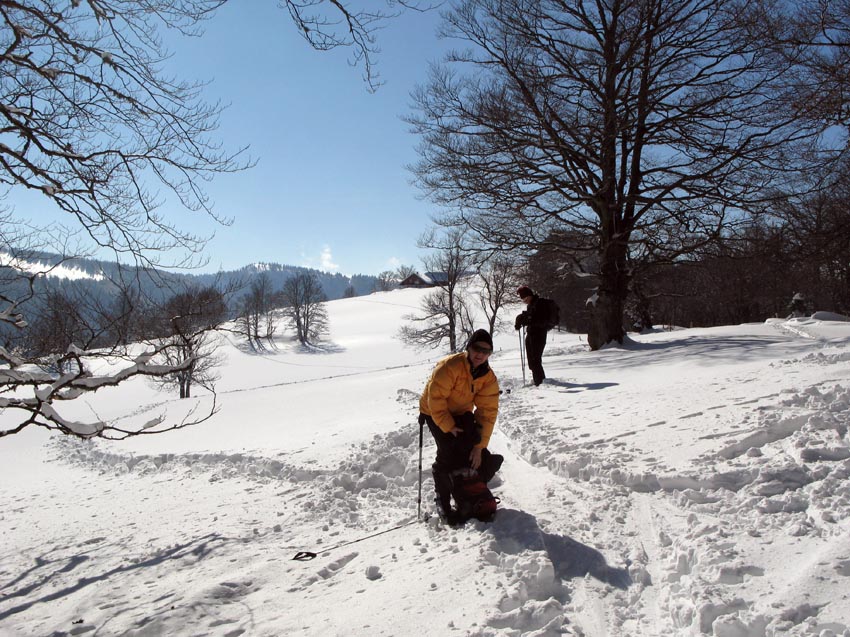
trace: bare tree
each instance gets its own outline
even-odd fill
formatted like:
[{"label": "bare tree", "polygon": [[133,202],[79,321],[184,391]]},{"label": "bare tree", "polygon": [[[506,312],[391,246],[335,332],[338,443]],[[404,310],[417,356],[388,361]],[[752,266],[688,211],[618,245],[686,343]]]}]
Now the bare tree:
[{"label": "bare tree", "polygon": [[[838,172],[824,177],[828,187],[822,191],[805,197],[789,197],[775,212],[783,221],[776,233],[779,237],[782,254],[791,271],[783,273],[784,284],[794,286],[794,292],[805,292],[807,298],[822,308],[846,314],[850,313],[850,215],[846,203],[850,194],[850,167],[845,163]],[[789,291],[786,287],[783,291],[787,296]]]},{"label": "bare tree", "polygon": [[[212,392],[218,376],[215,370],[221,363],[221,357],[216,354],[217,347],[214,331],[226,319],[227,309],[223,293],[214,286],[200,287],[189,286],[185,291],[176,294],[166,301],[162,309],[162,320],[167,346],[161,348],[155,361],[167,367],[181,367],[172,375],[152,378],[152,383],[165,387],[177,387],[181,399],[190,397],[192,385],[198,385]],[[190,361],[187,365],[179,366],[184,361]]]},{"label": "bare tree", "polygon": [[[195,255],[201,242],[156,212],[161,200],[151,178],[189,209],[215,214],[201,184],[216,174],[245,168],[251,163],[240,159],[241,151],[225,152],[212,138],[222,106],[205,104],[200,97],[202,85],[175,81],[160,70],[169,55],[159,34],[165,28],[199,36],[201,24],[228,0],[99,0],[95,2],[69,2],[61,8],[43,0],[26,0],[4,5],[0,18],[2,78],[0,82],[0,110],[5,142],[0,148],[0,183],[42,193],[60,209],[76,219],[98,245],[150,260],[170,247],[180,247]],[[350,46],[355,60],[362,62],[369,85],[376,86],[374,29],[396,13],[373,9],[353,10],[346,3],[285,0],[280,5],[288,10],[299,31],[313,47],[323,50]],[[389,0],[388,6],[405,7],[408,2]],[[327,11],[316,10],[323,3]]]},{"label": "bare tree", "polygon": [[374,291],[381,292],[389,291],[395,288],[398,282],[396,278],[396,274],[392,271],[387,270],[379,273],[375,280]]},{"label": "bare tree", "polygon": [[[70,3],[61,8],[46,2],[35,0],[5,5],[0,13],[0,66],[0,117],[5,135],[0,150],[0,181],[7,191],[26,190],[38,192],[77,223],[91,242],[128,256],[143,266],[162,262],[161,257],[172,248],[176,264],[190,264],[204,242],[179,228],[157,212],[161,196],[171,196],[188,208],[215,216],[200,185],[213,175],[245,168],[251,163],[239,159],[239,152],[225,153],[209,138],[221,108],[202,103],[197,85],[178,82],[161,74],[161,64],[167,56],[157,32],[160,24],[191,31],[221,2],[124,2]],[[87,349],[88,335],[67,335],[75,340],[49,358],[32,359],[5,350],[0,357],[0,408],[18,422],[0,432],[4,436],[33,424],[80,436],[123,437],[134,434],[102,421],[83,423],[63,418],[59,405],[100,387],[116,385],[135,375],[161,375],[190,366],[190,360],[169,368],[150,362],[157,347],[140,354],[116,350]],[[18,313],[29,294],[4,294],[0,319],[26,331],[26,319]],[[15,251],[16,241],[4,228],[0,251]],[[23,259],[11,276],[32,281]],[[108,359],[114,372],[103,375],[91,371],[102,366],[101,359]],[[160,423],[152,423],[145,433],[161,431]],[[65,306],[64,318],[80,313]],[[25,227],[25,220],[3,225]]]},{"label": "bare tree", "polygon": [[140,291],[136,287],[125,286],[120,288],[110,307],[106,308],[104,315],[108,343],[125,345],[143,338],[147,330],[145,314],[146,303]]},{"label": "bare tree", "polygon": [[850,3],[845,0],[798,0],[797,2],[774,4],[758,17],[760,25],[766,25],[767,33],[761,30],[763,46],[772,47],[783,56],[789,67],[786,74],[793,87],[785,105],[802,118],[840,125],[846,129],[850,121],[850,99],[847,92],[850,87]]},{"label": "bare tree", "polygon": [[156,211],[162,199],[150,185],[152,179],[188,208],[214,215],[211,204],[199,185],[213,175],[241,169],[250,164],[223,150],[209,138],[222,108],[201,102],[199,85],[172,81],[159,70],[167,55],[158,34],[161,23],[191,33],[223,0],[188,0],[127,3],[106,0],[96,3],[70,3],[63,9],[54,9],[50,3],[34,0],[5,6],[0,15],[3,36],[2,79],[0,83],[0,117],[7,142],[0,147],[0,181],[9,187],[24,188],[41,193],[57,207],[79,222],[94,243],[145,262],[157,261],[170,248],[181,248],[184,265],[202,244],[200,238],[180,229]]},{"label": "bare tree", "polygon": [[[375,58],[379,52],[375,34],[387,20],[396,16],[404,9],[412,9],[418,11],[427,11],[439,4],[427,5],[406,0],[385,0],[381,2],[369,3],[370,9],[352,9],[349,2],[337,0],[282,0],[281,5],[287,8],[302,36],[317,50],[329,50],[342,47],[347,48],[351,51],[353,65],[363,64],[365,80],[373,91],[381,84],[375,65]],[[316,6],[330,6],[329,14],[317,12]],[[383,3],[387,10],[376,9],[375,6]]]},{"label": "bare tree", "polygon": [[[168,54],[161,33],[168,28],[189,36],[201,34],[200,27],[227,0],[105,0],[59,3],[42,0],[24,0],[0,6],[0,118],[3,134],[0,152],[0,197],[17,190],[39,193],[74,224],[89,241],[141,266],[197,264],[205,241],[159,212],[164,203],[175,203],[223,222],[205,192],[204,183],[214,176],[251,167],[242,149],[224,150],[213,136],[222,106],[201,100],[202,86],[162,74]],[[82,437],[100,436],[118,438],[185,426],[202,419],[193,419],[167,426],[155,421],[133,432],[103,421],[77,422],[61,416],[61,404],[103,387],[118,385],[135,376],[160,376],[190,369],[193,357],[162,365],[151,362],[173,345],[159,344],[141,354],[127,349],[90,350],[73,343],[46,361],[0,347],[0,410],[6,416],[0,438],[34,425]],[[402,0],[386,0],[387,11],[350,9],[347,2],[281,1],[307,42],[319,49],[350,47],[355,61],[363,64],[370,89],[376,87],[374,30],[406,3]],[[28,328],[25,305],[32,298],[35,278],[23,260],[3,267],[0,295],[0,322],[6,330],[21,332]],[[0,253],[21,255],[21,237],[30,234],[44,239],[43,248],[58,251],[48,243],[50,233],[27,220],[4,215],[0,222]],[[57,245],[62,246],[68,233],[60,230]],[[103,375],[93,370],[104,368],[115,370]],[[57,369],[74,370],[59,375]]]},{"label": "bare tree", "polygon": [[286,281],[283,287],[281,297],[284,305],[283,313],[290,321],[296,332],[297,339],[304,345],[313,344],[320,336],[328,331],[328,319],[325,304],[327,298],[316,275],[312,273],[300,273]]},{"label": "bare tree", "polygon": [[[191,366],[191,359],[181,361],[175,366],[164,366],[151,361],[172,345],[164,343],[139,353],[130,351],[119,353],[100,350],[82,350],[72,345],[64,352],[42,359],[26,359],[0,347],[0,384],[2,388],[0,407],[5,414],[15,419],[16,423],[0,431],[0,437],[15,434],[32,425],[83,438],[99,437],[116,439],[145,434],[153,434],[197,424],[210,417],[216,411],[215,402],[204,416],[196,418],[193,411],[182,422],[166,423],[163,417],[156,417],[138,427],[127,429],[117,423],[97,419],[83,422],[67,418],[54,406],[100,389],[119,385],[136,376],[155,377],[173,374]],[[90,370],[103,367],[118,370],[108,374],[95,374]]]},{"label": "bare tree", "polygon": [[[786,73],[794,63],[764,45],[769,26],[761,21],[767,3],[730,0],[624,0],[611,3],[549,0],[463,0],[446,14],[444,32],[463,44],[415,95],[417,110],[410,120],[422,138],[421,159],[414,171],[425,193],[450,210],[441,221],[447,226],[465,226],[478,243],[509,249],[536,250],[553,237],[593,237],[599,287],[592,297],[589,343],[595,348],[624,338],[623,310],[634,268],[677,260],[719,237],[724,228],[744,220],[743,211],[760,211],[772,198],[774,188],[832,159],[834,149],[819,147],[824,124],[801,118],[785,105],[793,96],[794,87]],[[583,241],[558,246],[567,252],[587,249]]]},{"label": "bare tree", "polygon": [[519,269],[514,260],[504,255],[496,255],[480,266],[479,274],[482,285],[482,293],[479,299],[479,303],[487,320],[490,333],[494,333],[499,323],[499,313],[505,306],[518,301],[516,291],[520,284],[518,273]]},{"label": "bare tree", "polygon": [[18,351],[34,357],[44,357],[54,353],[66,351],[71,346],[87,349],[115,346],[120,335],[112,332],[116,321],[113,317],[115,309],[114,304],[107,305],[102,297],[92,293],[92,289],[81,282],[65,282],[61,281],[46,284],[46,289],[39,293],[30,310],[31,323]]},{"label": "bare tree", "polygon": [[261,272],[250,281],[249,291],[241,298],[238,321],[242,333],[246,336],[251,347],[255,349],[263,349],[266,344],[273,346],[273,339],[278,327],[278,321],[274,311],[285,303],[281,291],[273,290],[271,278],[266,272]]},{"label": "bare tree", "polygon": [[400,282],[404,280],[410,276],[417,273],[416,267],[412,265],[406,265],[402,264],[397,267],[395,271],[395,278]]},{"label": "bare tree", "polygon": [[251,293],[247,293],[240,299],[235,323],[239,334],[245,337],[252,350],[257,350],[263,348],[259,338],[259,333],[261,317],[261,313],[257,309],[257,305]]},{"label": "bare tree", "polygon": [[471,335],[473,328],[470,316],[470,310],[464,297],[464,279],[470,272],[473,262],[462,231],[453,230],[441,235],[432,232],[423,236],[419,243],[420,247],[434,249],[433,254],[423,260],[425,269],[436,276],[435,289],[424,297],[421,307],[421,313],[403,317],[412,323],[400,328],[399,337],[403,342],[418,348],[437,348],[447,341],[450,351],[458,351],[463,335]]},{"label": "bare tree", "polygon": [[400,283],[412,275],[417,273],[415,266],[409,265],[400,265],[393,271],[388,270],[380,273],[377,278],[375,289],[377,291],[389,291],[398,287]]}]

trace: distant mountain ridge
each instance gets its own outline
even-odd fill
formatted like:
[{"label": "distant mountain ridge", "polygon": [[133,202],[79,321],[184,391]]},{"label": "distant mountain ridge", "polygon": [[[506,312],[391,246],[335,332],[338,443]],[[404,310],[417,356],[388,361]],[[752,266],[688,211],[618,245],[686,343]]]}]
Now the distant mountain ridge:
[{"label": "distant mountain ridge", "polygon": [[350,287],[354,290],[356,296],[370,294],[375,288],[378,277],[360,274],[348,276],[337,273],[330,273],[306,267],[286,265],[277,263],[257,262],[235,270],[201,274],[189,274],[183,275],[205,285],[218,280],[226,284],[232,281],[241,281],[248,286],[252,277],[262,274],[267,275],[271,281],[272,289],[281,289],[286,280],[302,273],[310,273],[316,275],[325,293],[329,300],[343,298]]},{"label": "distant mountain ridge", "polygon": [[[118,287],[114,282],[131,278],[138,279],[144,291],[153,298],[167,296],[174,288],[161,283],[169,282],[177,286],[181,283],[195,283],[199,285],[244,286],[246,292],[254,277],[264,273],[269,279],[273,290],[279,290],[288,279],[301,273],[315,273],[329,301],[342,298],[351,287],[357,296],[371,293],[375,288],[377,277],[368,275],[347,276],[304,267],[262,262],[250,264],[236,270],[224,270],[213,273],[172,272],[164,270],[145,270],[134,266],[120,265],[114,262],[88,258],[64,258],[55,254],[40,252],[32,252],[14,262],[8,254],[0,253],[0,270],[14,267],[29,273],[37,272],[45,274],[36,281],[36,287],[72,285],[95,286],[99,294],[108,295],[117,293]],[[238,292],[230,302],[234,303],[242,296]]]}]

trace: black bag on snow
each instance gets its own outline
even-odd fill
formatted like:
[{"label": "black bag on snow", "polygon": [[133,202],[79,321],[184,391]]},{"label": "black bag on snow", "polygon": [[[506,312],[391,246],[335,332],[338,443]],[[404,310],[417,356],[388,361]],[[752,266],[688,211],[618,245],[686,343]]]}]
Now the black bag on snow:
[{"label": "black bag on snow", "polygon": [[487,522],[491,521],[495,516],[499,499],[494,496],[478,473],[472,470],[461,470],[453,473],[452,478],[453,483],[452,492],[457,512],[462,521],[474,518]]}]

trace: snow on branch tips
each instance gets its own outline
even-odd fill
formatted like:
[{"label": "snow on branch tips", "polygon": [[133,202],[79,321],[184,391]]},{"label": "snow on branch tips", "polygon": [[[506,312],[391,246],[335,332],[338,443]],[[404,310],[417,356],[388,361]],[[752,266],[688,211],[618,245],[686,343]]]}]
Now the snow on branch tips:
[{"label": "snow on branch tips", "polygon": [[[182,416],[169,415],[166,411],[141,423],[119,426],[119,421],[129,419],[133,414],[108,420],[96,416],[88,421],[69,416],[59,405],[76,400],[104,388],[114,387],[137,376],[161,377],[182,372],[196,364],[193,357],[187,357],[171,364],[158,364],[154,362],[161,353],[173,345],[167,342],[134,355],[83,349],[72,346],[62,355],[39,360],[23,360],[0,347],[0,438],[17,433],[29,426],[33,425],[81,438],[100,437],[110,439],[121,439],[138,435],[159,433],[198,424],[217,412],[215,391],[210,390],[211,398],[201,398]],[[93,369],[101,370],[94,374]]]}]

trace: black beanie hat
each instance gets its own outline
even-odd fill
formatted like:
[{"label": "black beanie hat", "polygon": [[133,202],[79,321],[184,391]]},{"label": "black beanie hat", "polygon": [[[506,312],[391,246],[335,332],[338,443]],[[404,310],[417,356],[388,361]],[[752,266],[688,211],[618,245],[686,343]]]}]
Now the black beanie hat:
[{"label": "black beanie hat", "polygon": [[488,331],[483,329],[479,329],[474,332],[470,338],[467,345],[467,349],[473,344],[479,342],[485,343],[489,345],[492,350],[493,348],[493,341],[491,336]]},{"label": "black beanie hat", "polygon": [[534,296],[533,290],[529,287],[524,285],[517,289],[517,293],[520,298],[524,298],[528,296]]}]

